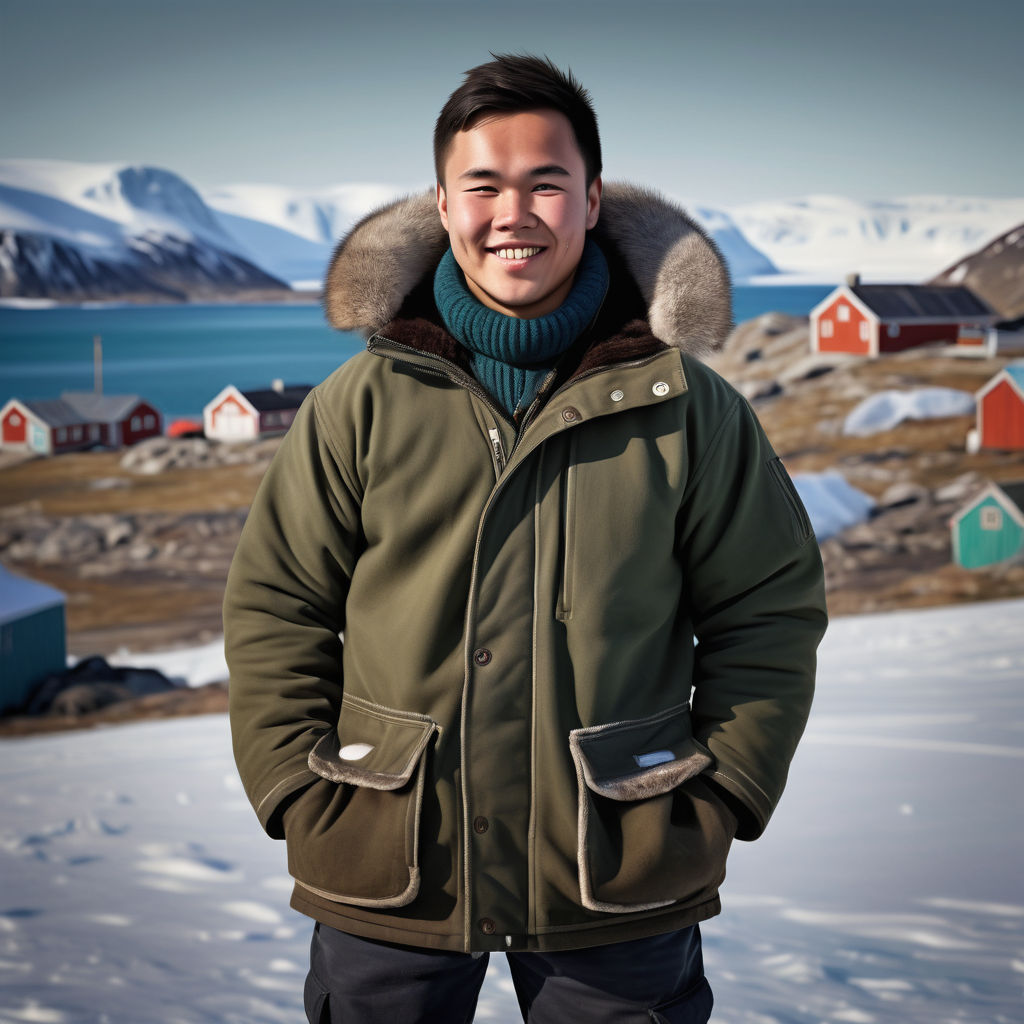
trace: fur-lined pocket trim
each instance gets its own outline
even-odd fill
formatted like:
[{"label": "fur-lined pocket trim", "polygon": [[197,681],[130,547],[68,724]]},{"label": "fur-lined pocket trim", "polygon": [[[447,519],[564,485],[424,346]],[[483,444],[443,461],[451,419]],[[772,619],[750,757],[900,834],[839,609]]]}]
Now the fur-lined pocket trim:
[{"label": "fur-lined pocket trim", "polygon": [[578,862],[581,902],[587,909],[611,913],[638,912],[676,904],[695,904],[713,897],[724,875],[725,856],[733,838],[719,799],[698,776],[714,764],[711,754],[692,735],[689,706],[684,704],[645,718],[571,730],[568,741],[578,776]]}]

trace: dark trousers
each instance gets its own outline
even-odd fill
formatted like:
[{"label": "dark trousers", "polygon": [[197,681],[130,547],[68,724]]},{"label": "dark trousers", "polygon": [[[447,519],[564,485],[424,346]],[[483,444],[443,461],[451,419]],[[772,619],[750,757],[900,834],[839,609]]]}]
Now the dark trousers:
[{"label": "dark trousers", "polygon": [[[707,1024],[712,1008],[712,993],[704,976],[699,928],[695,926],[655,937],[584,949],[552,953],[506,953],[523,1020],[532,1024]],[[489,956],[422,949],[356,937],[317,923],[311,945],[311,964],[304,991],[305,1011],[310,1024],[469,1024],[473,1019]]]}]

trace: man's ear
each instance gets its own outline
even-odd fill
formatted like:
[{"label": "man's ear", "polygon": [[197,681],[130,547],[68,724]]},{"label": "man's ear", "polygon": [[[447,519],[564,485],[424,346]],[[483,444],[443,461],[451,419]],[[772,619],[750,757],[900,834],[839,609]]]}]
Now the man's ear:
[{"label": "man's ear", "polygon": [[587,230],[593,229],[596,225],[598,221],[600,212],[600,203],[602,191],[602,181],[600,176],[597,176],[588,188],[587,197],[587,211],[586,226]]},{"label": "man's ear", "polygon": [[441,221],[445,231],[449,231],[447,207],[447,198],[442,184],[439,181],[436,186],[437,204]]}]

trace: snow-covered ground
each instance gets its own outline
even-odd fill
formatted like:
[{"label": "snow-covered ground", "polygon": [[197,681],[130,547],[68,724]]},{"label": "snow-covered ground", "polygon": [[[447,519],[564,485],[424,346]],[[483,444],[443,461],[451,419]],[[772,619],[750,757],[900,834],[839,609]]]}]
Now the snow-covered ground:
[{"label": "snow-covered ground", "polygon": [[843,425],[843,435],[866,436],[892,428],[904,421],[970,415],[975,413],[975,399],[972,393],[948,387],[923,387],[911,391],[889,390],[880,391],[864,399],[847,415]]},{"label": "snow-covered ground", "polygon": [[[1024,784],[1024,600],[836,620],[821,649],[818,698],[783,801],[763,839],[734,847],[723,895],[725,914],[703,925],[706,968],[717,997],[715,1024],[1008,1024],[1021,1021],[1024,1002],[1024,817],[1019,800]],[[235,777],[225,716],[217,715],[2,742],[0,748],[0,1022],[147,1024],[255,1024],[299,1021],[310,922],[289,909],[283,846],[264,837]],[[481,999],[478,1021],[507,1024],[519,1020],[503,957],[494,957]]]}]

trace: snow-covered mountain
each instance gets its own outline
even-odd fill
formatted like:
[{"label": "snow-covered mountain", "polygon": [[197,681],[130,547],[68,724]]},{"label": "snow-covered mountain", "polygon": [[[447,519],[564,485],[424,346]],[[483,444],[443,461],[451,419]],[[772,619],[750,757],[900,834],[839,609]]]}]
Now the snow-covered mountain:
[{"label": "snow-covered mountain", "polygon": [[885,201],[861,202],[837,196],[813,196],[787,201],[750,203],[729,207],[727,212],[749,243],[771,260],[780,272],[829,282],[842,280],[848,273],[858,272],[868,280],[921,280],[929,278],[1024,220],[1024,199],[1000,199],[930,196],[908,197]]},{"label": "snow-covered mountain", "polygon": [[174,173],[159,168],[46,160],[0,160],[0,296],[67,297],[184,297],[266,289],[279,290],[287,286],[255,264],[245,246],[227,232],[193,187]]},{"label": "snow-covered mountain", "polygon": [[[293,283],[309,287],[322,281],[328,260],[338,240],[360,219],[372,210],[404,194],[416,193],[418,189],[401,190],[379,185],[362,183],[341,185],[319,191],[291,189],[272,185],[237,185],[204,192],[203,198],[216,212],[223,226],[255,254],[261,266]],[[730,267],[734,279],[773,274],[775,269],[770,260],[750,244],[725,212],[706,207],[689,207],[690,214],[713,238]]]},{"label": "snow-covered mountain", "polygon": [[340,185],[321,190],[295,189],[269,184],[245,184],[226,186],[204,192],[203,199],[213,211],[222,228],[246,247],[266,270],[298,287],[318,288],[324,278],[327,264],[336,243],[365,214],[402,194],[401,190],[386,185],[357,183]]},{"label": "snow-covered mountain", "polygon": [[[371,183],[351,183],[315,190],[264,184],[237,184],[200,192],[176,174],[156,168],[46,160],[0,160],[0,296],[36,295],[96,297],[135,294],[191,296],[290,286],[317,289],[335,244],[362,215],[412,189]],[[813,196],[801,199],[713,208],[694,202],[682,203],[718,244],[736,282],[802,279],[835,282],[854,270],[868,280],[920,280],[930,278],[1024,221],[1024,199],[917,197],[864,203],[840,197]]]}]

